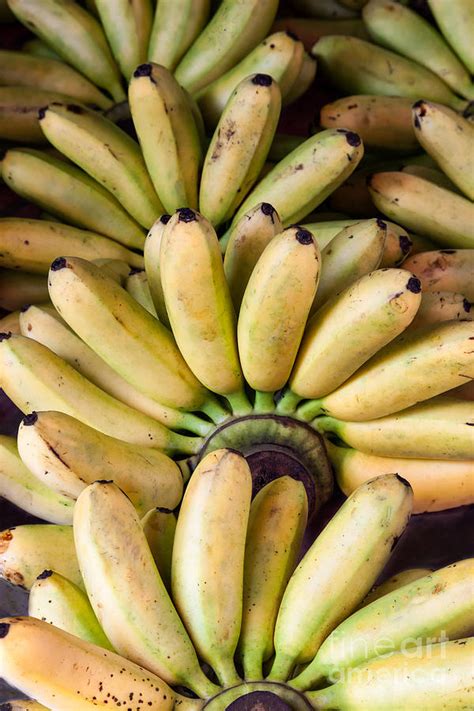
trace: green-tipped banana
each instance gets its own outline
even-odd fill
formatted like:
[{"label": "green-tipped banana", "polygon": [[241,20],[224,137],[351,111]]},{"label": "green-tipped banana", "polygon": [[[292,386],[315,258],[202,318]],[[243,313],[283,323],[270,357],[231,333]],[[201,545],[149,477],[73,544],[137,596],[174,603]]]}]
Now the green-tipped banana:
[{"label": "green-tipped banana", "polygon": [[450,320],[474,320],[474,314],[471,303],[463,294],[447,291],[439,291],[433,292],[425,291],[422,295],[421,303],[415,318],[410,325],[412,329],[421,327],[430,324]]},{"label": "green-tipped banana", "polygon": [[150,36],[148,51],[148,60],[161,65],[173,71],[184,54],[202,30],[206,23],[210,12],[210,0],[161,0],[156,8]]},{"label": "green-tipped banana", "polygon": [[405,225],[408,229],[434,240],[444,247],[456,248],[474,248],[474,204],[468,199],[417,176],[402,172],[383,172],[373,174],[368,182],[369,192],[374,203],[379,210],[390,218]]},{"label": "green-tipped banana", "polygon": [[145,240],[144,253],[145,268],[151,295],[155,309],[159,319],[165,326],[169,327],[169,320],[165,302],[161,280],[161,275],[160,256],[162,236],[166,225],[170,219],[170,215],[164,214],[153,224]]},{"label": "green-tipped banana", "polygon": [[213,667],[222,685],[228,686],[239,682],[233,659],[241,629],[245,544],[252,488],[252,479],[250,470],[243,456],[234,451],[222,449],[206,455],[194,472],[188,485],[181,507],[174,540],[172,564],[172,584],[173,598],[201,658]]},{"label": "green-tipped banana", "polygon": [[153,17],[152,0],[115,0],[114,4],[106,0],[94,0],[104,30],[114,56],[127,82],[137,66],[146,60],[149,39]]},{"label": "green-tipped banana", "polygon": [[274,640],[276,655],[269,677],[273,681],[287,679],[295,664],[311,661],[325,638],[363,599],[372,586],[389,557],[395,543],[405,528],[411,513],[413,494],[408,482],[393,474],[372,480],[360,487],[342,506],[315,541],[291,577],[282,600],[276,624]]},{"label": "green-tipped banana", "polygon": [[145,237],[143,231],[106,189],[76,167],[37,150],[21,148],[8,150],[3,159],[2,166],[2,177],[6,184],[19,195],[36,204],[67,223],[104,235],[133,249],[143,249]]},{"label": "green-tipped banana", "polygon": [[194,94],[231,68],[261,41],[266,35],[276,15],[278,4],[277,0],[223,0],[210,21],[197,37],[178,65],[175,72],[177,81],[189,91]]},{"label": "green-tipped banana", "polygon": [[72,582],[83,589],[83,583],[76,556],[74,543],[72,526],[68,525],[40,524],[21,525],[14,528],[5,530],[0,533],[0,577],[15,585],[30,589],[38,576],[46,569],[55,570]]},{"label": "green-tipped banana", "polygon": [[41,6],[34,0],[9,0],[9,6],[18,19],[49,45],[68,63],[76,68],[96,85],[110,92],[116,102],[125,99],[118,69],[114,61],[101,26],[93,16],[72,0],[42,0]]},{"label": "green-tipped banana", "polygon": [[[0,307],[8,311],[14,311],[21,308],[26,304],[35,303],[44,303],[49,302],[49,296],[47,284],[47,279],[45,275],[26,273],[28,272],[6,269],[0,269]],[[9,332],[9,328],[0,327],[0,332]]]},{"label": "green-tipped banana", "polygon": [[275,237],[261,255],[251,275],[244,294],[238,318],[238,342],[240,358],[245,379],[253,389],[269,393],[279,390],[285,385],[292,369],[318,285],[321,259],[319,249],[310,232],[295,225]]},{"label": "green-tipped banana", "polygon": [[432,572],[432,569],[426,568],[414,568],[410,569],[406,569],[394,575],[383,582],[375,586],[364,599],[361,604],[361,608],[394,591],[399,589],[407,584],[424,577]]},{"label": "green-tipped banana", "polygon": [[163,582],[168,592],[171,592],[171,575],[172,553],[177,521],[174,512],[168,508],[158,507],[150,510],[142,517],[141,522],[146,538],[155,562]]},{"label": "green-tipped banana", "polygon": [[243,295],[251,274],[258,260],[266,247],[275,236],[284,230],[277,212],[270,203],[260,203],[246,213],[241,218],[230,231],[224,258],[224,269],[227,282],[229,286],[236,313],[239,312]]},{"label": "green-tipped banana", "polygon": [[245,680],[262,679],[262,664],[270,658],[273,652],[273,633],[279,606],[287,583],[294,569],[307,521],[308,505],[304,484],[286,476],[275,479],[260,490],[251,504],[245,554],[242,625],[237,653],[243,667]]},{"label": "green-tipped banana", "polygon": [[409,257],[403,267],[410,270],[420,279],[423,291],[433,292],[441,290],[446,290],[463,293],[470,302],[474,301],[474,249],[461,249],[455,250],[445,249],[421,252]]},{"label": "green-tipped banana", "polygon": [[474,200],[474,158],[472,147],[474,140],[474,125],[447,107],[430,102],[421,100],[416,103],[413,108],[413,117],[414,131],[418,140],[422,146],[438,164],[444,172],[470,200]]},{"label": "green-tipped banana", "polygon": [[137,67],[133,74],[129,88],[129,101],[134,124],[140,143],[144,159],[155,189],[166,212],[172,213],[180,207],[185,206],[197,209],[198,199],[198,173],[201,161],[201,145],[197,127],[186,95],[170,71],[164,67],[153,63],[147,63]]},{"label": "green-tipped banana", "polygon": [[318,40],[311,51],[324,72],[339,89],[348,94],[369,94],[389,96],[400,96],[417,100],[421,97],[448,105],[455,109],[465,109],[467,102],[457,97],[437,75],[419,64],[388,50],[358,38],[346,36],[326,36]]},{"label": "green-tipped banana", "polygon": [[15,438],[0,434],[0,495],[28,513],[55,524],[71,524],[74,500],[64,492],[57,492],[50,488],[47,483],[39,480],[24,464],[19,456]]},{"label": "green-tipped banana", "polygon": [[100,625],[85,593],[76,585],[59,573],[51,570],[45,570],[37,578],[30,591],[28,603],[28,614],[32,617],[42,620],[84,640],[114,652]]},{"label": "green-tipped banana", "polygon": [[98,481],[85,489],[76,502],[74,516],[74,536],[79,563],[90,602],[107,637],[119,653],[163,678],[170,683],[183,685],[206,697],[219,690],[202,672],[193,646],[165,588],[155,564],[138,516],[130,501],[112,482]]},{"label": "green-tipped banana", "polygon": [[430,70],[438,76],[456,93],[470,99],[474,99],[474,86],[469,73],[434,27],[416,12],[392,0],[370,0],[363,10],[363,19],[371,37],[375,42],[414,61]]},{"label": "green-tipped banana", "polygon": [[154,317],[158,318],[156,310],[154,306],[147,278],[146,270],[132,270],[126,280],[124,286],[127,292]]},{"label": "green-tipped banana", "polygon": [[115,482],[127,495],[142,516],[152,508],[158,506],[173,508],[179,504],[183,491],[183,479],[178,465],[159,450],[127,443],[104,434],[63,413],[50,411],[27,415],[21,423],[18,432],[18,447],[21,458],[34,476],[46,486],[75,500],[86,487],[98,479],[106,477]]},{"label": "green-tipped banana", "polygon": [[211,141],[204,161],[199,194],[199,210],[216,227],[231,218],[258,178],[270,148],[280,115],[281,101],[281,93],[277,83],[267,74],[258,73],[247,77],[237,85],[225,107]]},{"label": "green-tipped banana", "polygon": [[155,192],[149,176],[138,144],[127,134],[107,118],[72,104],[61,104],[54,102],[40,112],[40,125],[45,136],[54,146],[109,191],[138,223],[148,229],[164,210]]},{"label": "green-tipped banana", "polygon": [[471,0],[459,0],[454,4],[448,0],[428,0],[428,4],[442,33],[457,55],[462,61],[470,72],[474,74],[474,47],[472,41],[472,28],[474,21],[474,9]]}]

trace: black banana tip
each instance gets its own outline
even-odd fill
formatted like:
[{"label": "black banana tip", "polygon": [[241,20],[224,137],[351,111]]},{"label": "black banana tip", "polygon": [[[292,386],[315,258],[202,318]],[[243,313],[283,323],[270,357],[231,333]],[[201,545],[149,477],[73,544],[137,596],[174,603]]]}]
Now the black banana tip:
[{"label": "black banana tip", "polygon": [[20,308],[21,313],[24,313],[28,311],[31,306],[31,304],[25,304]]},{"label": "black banana tip", "polygon": [[178,221],[188,223],[193,221],[197,221],[197,216],[195,211],[190,208],[181,208],[177,210],[178,214]]},{"label": "black banana tip", "polygon": [[10,629],[10,623],[0,623],[0,638],[2,638],[6,637]]},{"label": "black banana tip", "polygon": [[129,272],[128,276],[132,276],[134,275],[146,271],[142,268],[134,267],[132,267]]},{"label": "black banana tip", "polygon": [[308,245],[314,243],[313,236],[311,232],[303,228],[298,228],[295,235],[296,240],[302,245]]},{"label": "black banana tip", "polygon": [[66,108],[70,112],[77,115],[81,115],[84,113],[84,109],[80,106],[76,104],[68,104]]},{"label": "black banana tip", "polygon": [[156,507],[156,511],[160,513],[168,514],[172,514],[173,512],[173,510],[163,507]]},{"label": "black banana tip", "polygon": [[39,108],[38,113],[38,120],[40,121],[45,118],[46,111],[48,107],[46,106]]},{"label": "black banana tip", "polygon": [[380,229],[386,230],[387,228],[386,222],[379,218],[377,218],[376,221],[377,224]]},{"label": "black banana tip", "polygon": [[46,569],[40,573],[37,577],[37,580],[47,579],[48,577],[52,576],[53,572],[53,571],[49,569]]},{"label": "black banana tip", "polygon": [[421,282],[418,278],[413,276],[414,277],[410,277],[406,285],[406,288],[411,292],[416,294],[420,293],[422,288],[421,286]]},{"label": "black banana tip", "polygon": [[404,255],[408,254],[413,244],[412,240],[407,236],[405,235],[400,235],[399,238],[399,242],[400,248],[402,252]]},{"label": "black banana tip", "polygon": [[252,83],[258,86],[271,86],[273,82],[273,80],[271,76],[267,74],[259,73],[252,78]]},{"label": "black banana tip", "polygon": [[8,702],[0,704],[0,711],[12,711],[12,705]]},{"label": "black banana tip", "polygon": [[136,69],[133,74],[134,77],[140,77],[151,76],[152,72],[152,67],[151,63],[146,63],[139,65]]},{"label": "black banana tip", "polygon": [[471,306],[472,306],[471,302],[467,301],[469,300],[465,298],[463,300],[463,308],[466,313],[469,313],[471,310]]},{"label": "black banana tip", "polygon": [[51,267],[51,271],[57,271],[67,267],[67,261],[65,257],[58,257],[52,262]]},{"label": "black banana tip", "polygon": [[263,202],[261,205],[261,209],[262,213],[268,216],[273,215],[275,212],[275,208],[269,203]]},{"label": "black banana tip", "polygon": [[395,473],[396,478],[406,487],[410,489],[412,488],[410,482],[406,479],[401,476],[397,473],[396,475]]},{"label": "black banana tip", "polygon": [[163,214],[160,218],[160,222],[165,225],[168,223],[171,218],[171,215],[167,214]]},{"label": "black banana tip", "polygon": [[12,332],[10,331],[8,332],[0,332],[0,342],[6,340],[10,339],[12,335]]},{"label": "black banana tip", "polygon": [[361,143],[361,138],[357,133],[342,128],[335,130],[339,133],[345,134],[348,144],[353,147],[358,147]]},{"label": "black banana tip", "polygon": [[37,412],[34,411],[24,416],[22,421],[23,425],[27,426],[31,426],[35,424],[38,420],[38,416]]},{"label": "black banana tip", "polygon": [[104,480],[95,480],[94,484],[102,484],[100,485],[106,484],[112,484],[114,483],[113,480],[108,480],[102,479]]},{"label": "black banana tip", "polygon": [[292,30],[286,29],[285,31],[286,35],[295,41],[299,41],[299,36],[294,32]]},{"label": "black banana tip", "polygon": [[412,109],[416,110],[422,118],[426,113],[426,104],[425,100],[422,99],[417,101],[412,105]]}]

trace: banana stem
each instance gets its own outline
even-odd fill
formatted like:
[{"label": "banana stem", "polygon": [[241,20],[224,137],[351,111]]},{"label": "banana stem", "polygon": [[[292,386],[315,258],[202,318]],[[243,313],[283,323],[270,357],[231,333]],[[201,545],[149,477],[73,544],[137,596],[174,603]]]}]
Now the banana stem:
[{"label": "banana stem", "polygon": [[214,429],[214,425],[206,421],[195,415],[191,414],[183,413],[179,421],[178,427],[189,431],[194,434],[204,437],[212,430]]},{"label": "banana stem", "polygon": [[127,97],[122,86],[120,82],[118,82],[108,87],[108,88],[115,102],[118,103],[125,101]]},{"label": "banana stem", "polygon": [[219,240],[219,243],[222,254],[224,255],[226,251],[231,234],[231,228],[229,228]]},{"label": "banana stem", "polygon": [[213,667],[221,684],[225,689],[240,684],[242,681],[238,675],[232,658],[224,658],[219,661],[215,660]]},{"label": "banana stem", "polygon": [[190,455],[198,453],[204,441],[202,437],[190,437],[185,435],[181,435],[173,432],[171,434],[168,451],[174,454],[185,454]]},{"label": "banana stem", "polygon": [[244,677],[246,681],[259,681],[264,678],[262,666],[262,662],[261,655],[246,655],[243,660]]},{"label": "banana stem", "polygon": [[174,709],[181,711],[196,711],[203,708],[206,700],[198,699],[194,699],[183,696],[175,693],[174,704]]},{"label": "banana stem", "polygon": [[337,683],[327,688],[316,691],[306,692],[305,696],[310,702],[314,709],[320,710],[327,709],[339,708],[338,701],[338,693],[339,689]]},{"label": "banana stem", "polygon": [[288,415],[292,414],[295,410],[302,398],[289,389],[288,388],[279,401],[277,405],[276,410],[279,414],[283,414]]},{"label": "banana stem", "polygon": [[200,410],[205,414],[217,425],[229,418],[230,414],[227,409],[224,408],[216,398],[212,397],[207,400],[201,407]]},{"label": "banana stem", "polygon": [[254,410],[259,413],[267,413],[275,411],[274,394],[273,392],[265,392],[257,390],[255,393]]},{"label": "banana stem", "polygon": [[296,411],[296,416],[300,419],[304,421],[308,422],[312,420],[322,413],[321,400],[309,400],[299,407]]},{"label": "banana stem", "polygon": [[269,674],[266,679],[268,681],[276,681],[285,682],[290,676],[295,662],[294,658],[287,655],[281,655],[277,654],[274,661]]},{"label": "banana stem", "polygon": [[252,412],[253,408],[246,395],[243,390],[232,394],[226,395],[226,398],[231,406],[232,412],[234,416],[243,416],[248,414]]}]

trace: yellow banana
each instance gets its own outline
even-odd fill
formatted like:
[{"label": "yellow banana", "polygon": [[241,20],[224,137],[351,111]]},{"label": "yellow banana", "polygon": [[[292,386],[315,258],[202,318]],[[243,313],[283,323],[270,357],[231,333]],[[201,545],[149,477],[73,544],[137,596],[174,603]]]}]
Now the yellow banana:
[{"label": "yellow banana", "polygon": [[[46,276],[41,274],[31,274],[26,272],[7,269],[0,269],[0,308],[11,311],[22,308],[25,304],[46,302],[49,301],[49,296]],[[9,328],[0,328],[1,332],[8,332]],[[1,231],[1,221],[0,223],[0,233]]]},{"label": "yellow banana", "polygon": [[210,0],[163,0],[156,6],[148,50],[148,60],[161,65],[173,71],[184,54],[202,30],[206,23],[210,12]]},{"label": "yellow banana", "polygon": [[171,574],[172,552],[176,527],[176,517],[172,510],[162,507],[158,507],[150,510],[142,517],[141,522],[144,532],[154,560],[166,589],[171,593]]},{"label": "yellow banana", "polygon": [[412,569],[407,569],[399,572],[373,588],[361,603],[361,607],[365,606],[394,591],[414,581],[424,577],[432,572],[432,569],[424,568],[414,568]]},{"label": "yellow banana", "polygon": [[425,325],[448,320],[473,320],[474,314],[471,308],[471,304],[463,294],[447,291],[427,291],[422,294],[421,303],[415,318],[410,325],[411,329],[419,328]]},{"label": "yellow banana", "polygon": [[408,258],[403,267],[409,269],[420,279],[423,291],[430,292],[442,291],[461,292],[470,302],[474,302],[474,249],[461,249],[455,250],[443,249],[418,253]]},{"label": "yellow banana", "polygon": [[153,303],[159,319],[165,326],[169,327],[169,321],[161,280],[160,254],[162,237],[166,225],[170,219],[170,215],[164,214],[153,224],[145,240],[144,253],[145,269]]},{"label": "yellow banana", "polygon": [[289,104],[295,101],[307,92],[315,79],[317,67],[316,61],[306,52],[304,52],[302,62],[297,76],[288,92],[284,97],[284,104]]},{"label": "yellow banana", "polygon": [[472,34],[471,30],[474,20],[474,13],[472,3],[468,0],[459,0],[454,4],[448,0],[428,0],[429,7],[442,33],[457,55],[472,74],[474,73],[474,50],[472,42]]},{"label": "yellow banana", "polygon": [[129,274],[125,282],[124,287],[129,294],[154,317],[158,318],[153,302],[145,270],[136,269],[132,269]]}]

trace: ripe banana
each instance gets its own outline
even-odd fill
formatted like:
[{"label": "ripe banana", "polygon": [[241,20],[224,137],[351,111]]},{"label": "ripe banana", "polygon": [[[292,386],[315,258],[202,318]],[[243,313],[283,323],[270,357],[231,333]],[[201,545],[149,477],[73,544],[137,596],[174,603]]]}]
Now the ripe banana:
[{"label": "ripe banana", "polygon": [[47,274],[52,262],[58,255],[72,253],[85,259],[108,258],[122,260],[132,266],[143,267],[143,258],[130,250],[105,236],[52,221],[8,217],[0,219],[0,265],[13,269],[18,269],[43,275]]},{"label": "ripe banana", "polygon": [[150,289],[147,278],[146,271],[138,269],[132,269],[129,274],[125,282],[124,287],[129,294],[154,317],[158,318],[153,302]]},{"label": "ripe banana", "polygon": [[375,586],[364,599],[361,604],[361,608],[396,590],[414,581],[424,577],[432,572],[432,569],[424,568],[413,568],[404,570],[394,575],[380,584]]},{"label": "ripe banana", "polygon": [[[38,274],[31,274],[24,271],[18,271],[7,269],[0,269],[0,308],[11,311],[21,308],[26,304],[33,303],[49,302],[49,296],[46,276]],[[11,328],[4,328],[0,325],[0,332],[8,332]],[[1,231],[1,221],[0,223],[0,233]]]},{"label": "ripe banana", "polygon": [[278,0],[223,0],[217,8],[213,16],[184,55],[175,70],[175,75],[178,82],[192,94],[194,94],[230,69],[261,41],[266,35],[275,17],[278,6]]},{"label": "ripe banana", "polygon": [[201,148],[200,139],[194,118],[188,101],[184,92],[170,71],[160,65],[149,63],[138,66],[134,72],[129,85],[129,100],[132,117],[148,172],[165,211],[171,213],[183,206],[197,208],[198,200],[198,173],[201,162]]},{"label": "ripe banana", "polygon": [[154,560],[164,584],[169,593],[171,592],[171,574],[172,552],[176,528],[176,516],[170,508],[158,507],[150,510],[141,518],[141,524],[144,532]]},{"label": "ripe banana", "polygon": [[276,235],[284,230],[277,212],[269,203],[259,203],[242,216],[229,233],[224,259],[224,270],[236,313],[239,312],[243,295],[251,274],[258,260],[266,247]]},{"label": "ripe banana", "polygon": [[53,490],[45,483],[36,478],[20,459],[15,438],[0,434],[0,495],[28,513],[52,523],[61,524],[71,524],[74,500],[64,492],[57,492]]},{"label": "ripe banana", "polygon": [[205,698],[219,690],[202,672],[190,639],[161,580],[137,514],[128,498],[112,482],[98,481],[85,488],[76,502],[74,514],[74,536],[79,563],[90,602],[108,639],[119,653],[154,673],[158,673],[169,683],[184,685]]},{"label": "ripe banana", "polygon": [[210,453],[199,463],[190,480],[183,499],[177,524],[173,548],[172,567],[172,588],[174,601],[201,658],[212,666],[221,684],[229,687],[239,681],[233,659],[241,629],[245,544],[252,488],[252,478],[246,459],[235,451],[222,449]]},{"label": "ripe banana", "polygon": [[411,483],[414,494],[414,513],[419,513],[442,510],[474,503],[474,461],[457,461],[414,459],[405,459],[393,457],[381,457],[364,453],[345,447],[338,447],[326,440],[326,446],[339,486],[347,496],[365,481],[392,472],[397,472]]},{"label": "ripe banana", "polygon": [[437,30],[417,12],[392,0],[370,0],[363,9],[362,14],[365,25],[371,37],[376,43],[394,51],[414,61],[430,70],[446,83],[454,92],[463,96],[468,99],[474,99],[474,86],[467,70],[451,50]]},{"label": "ripe banana", "polygon": [[281,103],[281,93],[277,83],[267,74],[257,74],[249,75],[237,85],[227,103],[212,138],[204,161],[199,192],[199,210],[216,227],[231,218],[258,178],[270,148],[280,115]]},{"label": "ripe banana", "polygon": [[151,296],[159,319],[165,326],[169,327],[169,320],[166,308],[161,279],[160,253],[161,247],[161,241],[165,227],[171,216],[165,213],[153,224],[145,240],[144,253],[145,269],[150,289]]},{"label": "ripe banana", "polygon": [[210,0],[161,0],[155,11],[148,49],[148,60],[161,65],[173,71],[182,57],[196,38],[201,32],[206,24],[210,11]]},{"label": "ripe banana", "polygon": [[397,475],[393,474],[375,479],[360,487],[342,506],[320,534],[302,560],[290,579],[284,594],[277,618],[274,639],[276,654],[268,680],[276,681],[287,679],[295,664],[311,661],[325,638],[363,599],[374,583],[409,520],[413,496],[410,484]]},{"label": "ripe banana", "polygon": [[55,50],[61,57],[98,86],[109,91],[115,101],[122,101],[125,97],[121,84],[119,72],[111,53],[101,26],[93,16],[72,0],[42,0],[40,7],[35,0],[8,0],[10,8],[18,19]]},{"label": "ripe banana", "polygon": [[15,585],[21,586],[28,590],[32,587],[38,575],[48,568],[56,571],[81,588],[84,587],[76,556],[74,543],[72,526],[67,525],[43,524],[19,525],[14,528],[5,530],[0,533],[0,577]]},{"label": "ripe banana", "polygon": [[100,626],[86,594],[72,582],[57,572],[50,570],[45,570],[37,578],[30,591],[28,602],[28,616],[39,619],[82,639],[109,650],[114,651]]},{"label": "ripe banana", "polygon": [[474,249],[460,249],[456,250],[442,249],[418,253],[408,258],[403,267],[409,269],[420,279],[423,291],[432,292],[442,290],[446,290],[463,293],[470,302],[474,302]]},{"label": "ripe banana", "polygon": [[39,112],[40,126],[47,139],[60,151],[109,191],[138,223],[148,229],[164,210],[155,192],[138,145],[130,136],[108,119],[93,112],[72,104],[62,104],[54,102]]},{"label": "ripe banana", "polygon": [[279,390],[285,385],[292,369],[318,285],[321,259],[320,252],[310,232],[294,225],[272,239],[260,257],[251,275],[243,296],[239,314],[237,331],[239,354],[245,379],[253,389],[269,393]]},{"label": "ripe banana", "polygon": [[369,192],[376,207],[390,218],[403,224],[408,229],[429,237],[444,247],[461,248],[474,248],[474,204],[469,200],[449,190],[442,188],[427,180],[404,172],[382,172],[373,174],[368,182]]},{"label": "ripe banana", "polygon": [[308,505],[304,484],[285,475],[273,480],[258,492],[251,504],[245,553],[242,625],[237,652],[237,656],[242,664],[246,680],[260,680],[262,676],[262,664],[270,658],[273,652],[273,633],[279,606],[287,583],[295,567],[307,521]]},{"label": "ripe banana", "polygon": [[436,168],[420,165],[407,165],[402,168],[401,172],[417,176],[427,180],[441,187],[451,191],[457,194],[462,194],[456,185],[440,170]]},{"label": "ripe banana", "polygon": [[35,478],[53,490],[75,501],[86,486],[101,477],[109,477],[125,492],[139,513],[143,515],[153,507],[160,506],[173,508],[179,504],[183,491],[183,479],[178,465],[159,450],[127,443],[104,434],[63,413],[51,411],[45,411],[26,416],[20,424],[18,432],[18,449],[22,460]]},{"label": "ripe banana", "polygon": [[474,316],[470,303],[463,294],[447,291],[441,291],[431,292],[427,291],[422,294],[421,303],[415,318],[410,325],[411,329],[419,328],[426,325],[447,320],[473,320]]},{"label": "ripe banana", "polygon": [[414,131],[419,142],[438,164],[443,171],[460,189],[470,200],[474,200],[474,158],[472,148],[474,140],[474,125],[452,110],[444,106],[431,102],[420,100],[413,107],[413,119]]},{"label": "ripe banana", "polygon": [[7,186],[29,201],[36,204],[67,223],[104,235],[133,249],[143,249],[145,237],[142,230],[107,190],[76,167],[38,150],[20,148],[7,150],[2,163],[2,176]]},{"label": "ripe banana", "polygon": [[474,48],[472,42],[472,28],[474,21],[474,9],[470,0],[460,0],[454,5],[448,0],[428,0],[428,5],[442,33],[457,55],[462,61],[470,72],[474,74]]}]

